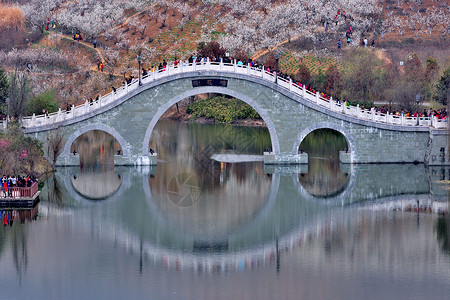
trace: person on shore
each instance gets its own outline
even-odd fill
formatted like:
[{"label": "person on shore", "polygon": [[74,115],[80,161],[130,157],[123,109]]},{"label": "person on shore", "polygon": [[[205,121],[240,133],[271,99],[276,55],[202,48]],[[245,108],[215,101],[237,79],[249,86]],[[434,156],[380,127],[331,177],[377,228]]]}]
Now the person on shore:
[{"label": "person on shore", "polygon": [[341,47],[342,43],[340,39],[339,39],[337,44],[337,48],[340,49],[341,49]]},{"label": "person on shore", "polygon": [[3,178],[2,181],[2,188],[4,196],[4,198],[6,198],[8,194],[8,181],[4,175],[5,180],[3,182]]}]

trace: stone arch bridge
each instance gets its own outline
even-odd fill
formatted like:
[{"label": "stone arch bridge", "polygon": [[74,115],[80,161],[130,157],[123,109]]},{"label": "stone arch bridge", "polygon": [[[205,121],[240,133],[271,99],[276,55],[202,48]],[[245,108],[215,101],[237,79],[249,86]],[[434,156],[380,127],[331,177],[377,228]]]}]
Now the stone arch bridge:
[{"label": "stone arch bridge", "polygon": [[264,120],[270,133],[272,148],[272,153],[265,153],[264,160],[265,164],[292,164],[307,163],[307,154],[298,151],[301,141],[312,131],[323,128],[333,129],[343,134],[347,141],[348,151],[340,153],[340,160],[344,163],[378,163],[421,162],[431,165],[446,165],[449,161],[447,122],[433,118],[422,118],[418,119],[377,113],[374,109],[364,110],[357,106],[346,106],[333,100],[321,97],[319,93],[313,94],[301,86],[259,68],[235,64],[214,63],[209,61],[191,64],[181,63],[176,66],[169,66],[164,70],[153,72],[143,78],[141,84],[137,80],[101,97],[93,103],[87,102],[68,111],[59,111],[46,116],[32,116],[21,119],[26,135],[39,139],[43,144],[46,152],[50,133],[55,130],[59,130],[64,134],[65,142],[64,150],[57,160],[57,165],[78,165],[79,156],[70,153],[70,147],[77,137],[90,130],[102,130],[114,136],[122,147],[122,154],[115,156],[115,165],[149,165],[156,164],[156,155],[149,154],[149,143],[154,127],[162,115],[169,107],[187,97],[204,93],[220,93],[240,99],[254,108]]}]

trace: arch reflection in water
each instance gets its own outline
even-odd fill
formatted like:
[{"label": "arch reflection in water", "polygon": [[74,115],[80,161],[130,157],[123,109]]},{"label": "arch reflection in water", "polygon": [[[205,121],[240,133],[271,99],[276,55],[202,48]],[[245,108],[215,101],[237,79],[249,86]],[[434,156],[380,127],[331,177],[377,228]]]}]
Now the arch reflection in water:
[{"label": "arch reflection in water", "polygon": [[343,192],[346,188],[349,182],[350,177],[348,172],[342,172],[340,168],[339,152],[348,149],[348,144],[344,136],[340,133],[331,129],[318,129],[308,134],[301,143],[299,150],[308,153],[308,173],[303,173],[299,174],[299,180],[305,190],[312,195],[321,198],[333,197]]},{"label": "arch reflection in water", "polygon": [[[271,178],[266,176],[261,163],[228,164],[211,161],[211,164],[217,165],[216,168],[212,167],[210,172],[199,173],[195,171],[179,173],[172,176],[149,177],[148,185],[150,185],[152,201],[165,217],[172,228],[176,231],[181,231],[199,240],[212,240],[223,239],[249,222],[262,208],[266,203],[270,187]],[[171,167],[167,164],[159,164],[158,170]],[[170,170],[165,170],[164,174],[170,174]]]},{"label": "arch reflection in water", "polygon": [[121,175],[114,172],[114,170],[110,170],[108,171],[98,172],[90,171],[82,172],[76,175],[75,174],[70,177],[71,184],[77,193],[78,193],[82,196],[92,200],[98,200],[105,199],[111,196],[118,191],[122,184],[123,179]]}]

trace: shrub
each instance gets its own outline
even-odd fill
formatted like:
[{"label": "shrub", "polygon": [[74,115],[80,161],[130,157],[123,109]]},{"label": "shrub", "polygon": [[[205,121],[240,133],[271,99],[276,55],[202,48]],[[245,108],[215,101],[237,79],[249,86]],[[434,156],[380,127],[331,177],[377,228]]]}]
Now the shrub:
[{"label": "shrub", "polygon": [[30,116],[34,113],[37,115],[42,114],[43,110],[44,109],[48,111],[50,113],[58,111],[59,106],[58,104],[54,99],[54,93],[53,89],[48,91],[44,92],[29,100],[27,106],[27,111]]},{"label": "shrub", "polygon": [[254,119],[261,119],[258,113],[251,107],[247,104],[235,98],[228,99],[223,96],[219,96],[213,97],[207,99],[194,102],[187,106],[186,113],[191,114],[193,119],[202,118],[211,119],[218,123],[230,123],[236,120],[249,118]]},{"label": "shrub", "polygon": [[43,157],[44,153],[41,145],[39,141],[29,137],[25,137],[19,127],[16,123],[9,123],[8,130],[0,133],[0,167],[4,174],[32,174],[37,175],[46,172],[50,167],[48,163]]}]

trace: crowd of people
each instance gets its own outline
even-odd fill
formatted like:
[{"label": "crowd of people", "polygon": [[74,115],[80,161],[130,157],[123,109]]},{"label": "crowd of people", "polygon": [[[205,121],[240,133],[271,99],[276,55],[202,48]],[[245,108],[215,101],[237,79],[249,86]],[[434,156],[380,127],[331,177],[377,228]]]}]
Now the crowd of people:
[{"label": "crowd of people", "polygon": [[[427,117],[432,118],[430,117],[435,117],[440,120],[447,120],[447,112],[446,108],[438,109],[438,110],[430,108],[429,110],[425,109],[424,110],[423,112],[413,112],[401,110],[395,110],[395,109],[390,112],[389,113],[395,116],[414,117],[414,118],[418,117],[420,118]],[[375,105],[374,109],[376,113],[379,113],[384,114],[388,113],[388,111],[383,105],[380,109],[376,106]]]},{"label": "crowd of people", "polygon": [[13,176],[9,175],[4,175],[1,179],[2,192],[2,196],[5,198],[19,197],[22,195],[18,195],[14,193],[13,194],[15,186],[16,187],[31,187],[33,183],[38,182],[37,178],[31,175],[24,176],[16,175]]},{"label": "crowd of people", "polygon": [[49,31],[51,29],[56,29],[56,22],[54,20],[50,20],[50,18],[47,18],[46,22],[46,26],[44,28],[45,31]]}]

